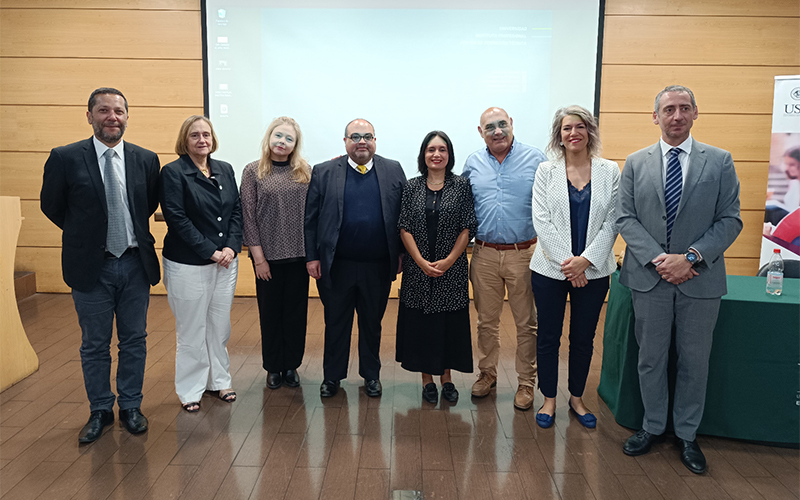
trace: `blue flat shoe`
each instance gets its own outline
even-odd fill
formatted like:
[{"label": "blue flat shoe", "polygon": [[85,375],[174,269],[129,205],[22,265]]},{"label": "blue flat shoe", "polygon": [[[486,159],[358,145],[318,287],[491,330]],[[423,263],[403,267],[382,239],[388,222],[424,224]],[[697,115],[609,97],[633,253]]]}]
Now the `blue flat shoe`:
[{"label": "blue flat shoe", "polygon": [[584,427],[592,429],[596,427],[597,421],[596,417],[592,413],[587,411],[587,413],[583,415],[577,413],[572,406],[571,401],[569,404],[570,411],[575,415],[577,419]]},{"label": "blue flat shoe", "polygon": [[[550,428],[554,422],[554,416],[548,415],[544,413],[538,413],[537,411],[536,418],[536,422],[538,426],[544,429]],[[541,410],[542,408],[538,409]]]}]

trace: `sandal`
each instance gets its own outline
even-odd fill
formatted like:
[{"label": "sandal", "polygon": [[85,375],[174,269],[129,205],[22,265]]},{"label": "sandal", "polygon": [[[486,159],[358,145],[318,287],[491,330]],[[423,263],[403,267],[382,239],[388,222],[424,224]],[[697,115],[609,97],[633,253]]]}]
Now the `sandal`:
[{"label": "sandal", "polygon": [[183,410],[190,413],[194,413],[199,412],[200,408],[200,402],[188,402],[181,405]]},{"label": "sandal", "polygon": [[223,401],[227,403],[231,403],[236,401],[236,394],[234,391],[230,391],[223,394],[222,390],[221,392],[220,390],[218,397]]}]

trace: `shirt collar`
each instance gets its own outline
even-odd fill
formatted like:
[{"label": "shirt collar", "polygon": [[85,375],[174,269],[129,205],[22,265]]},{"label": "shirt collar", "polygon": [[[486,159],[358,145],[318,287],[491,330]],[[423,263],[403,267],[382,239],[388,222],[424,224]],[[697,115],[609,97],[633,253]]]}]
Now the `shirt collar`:
[{"label": "shirt collar", "polygon": [[96,136],[92,136],[99,164],[107,149],[113,149],[116,153],[118,157],[124,161],[124,141],[120,140],[120,142],[112,148],[110,148],[102,142],[98,140]]},{"label": "shirt collar", "polygon": [[[691,133],[684,142],[677,146],[679,148],[687,155],[691,153],[691,149],[693,144],[693,139]],[[674,147],[668,144],[661,138],[659,142],[661,147],[662,157],[666,156],[670,150]]]},{"label": "shirt collar", "polygon": [[[511,156],[514,150],[517,143],[517,141],[516,137],[513,137],[512,142],[511,148],[510,148],[508,153],[503,161],[503,162]],[[489,149],[486,145],[485,150],[487,155],[496,159],[496,158]]]},{"label": "shirt collar", "polygon": [[[348,156],[347,158],[348,162],[349,165],[354,169],[358,171],[358,168],[357,168],[359,164],[357,163]],[[364,165],[366,168],[366,172],[370,171],[373,166],[374,161],[373,157],[368,163]]]}]

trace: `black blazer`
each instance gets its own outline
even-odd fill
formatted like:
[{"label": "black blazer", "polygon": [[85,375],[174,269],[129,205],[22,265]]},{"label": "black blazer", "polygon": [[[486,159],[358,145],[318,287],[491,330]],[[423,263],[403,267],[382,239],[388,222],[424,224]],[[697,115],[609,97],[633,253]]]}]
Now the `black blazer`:
[{"label": "black blazer", "polygon": [[242,210],[233,168],[228,163],[208,158],[208,165],[213,179],[206,178],[194,164],[188,155],[183,155],[179,159],[164,166],[161,172],[161,187],[160,198],[162,210],[168,229],[162,253],[163,257],[176,262],[192,265],[202,265],[214,263],[210,258],[214,252],[229,247],[238,254],[242,245]]},{"label": "black blazer", "polygon": [[[349,167],[346,154],[338,158],[316,165],[313,169],[306,201],[304,230],[305,236],[306,261],[321,260],[321,284],[329,287],[330,269],[333,261],[342,220],[346,174]],[[403,188],[407,179],[399,162],[375,155],[373,164],[379,184],[382,212],[390,257],[388,270],[392,280],[396,278],[398,267],[398,258],[403,249],[397,228]]]},{"label": "black blazer", "polygon": [[[107,231],[107,209],[105,192],[93,139],[89,139],[53,149],[44,167],[43,183],[40,198],[42,212],[62,230],[62,271],[64,280],[68,286],[80,291],[90,291],[97,283],[104,260]],[[154,246],[154,239],[149,230],[149,219],[158,206],[159,161],[157,154],[125,141],[124,147],[127,194],[135,234],[139,249],[139,254],[151,285],[158,284],[160,277],[160,269]]]}]

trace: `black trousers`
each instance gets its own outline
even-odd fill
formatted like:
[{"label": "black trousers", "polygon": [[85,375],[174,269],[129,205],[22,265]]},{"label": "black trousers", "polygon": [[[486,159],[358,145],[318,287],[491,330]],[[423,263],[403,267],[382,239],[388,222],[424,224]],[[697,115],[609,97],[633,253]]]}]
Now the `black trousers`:
[{"label": "black trousers", "polygon": [[354,318],[354,311],[358,313],[359,338],[358,342],[359,362],[359,375],[366,380],[378,379],[381,365],[380,359],[381,323],[387,305],[391,282],[387,272],[388,266],[386,262],[357,262],[339,259],[333,262],[329,287],[319,286],[319,292],[324,308],[325,330],[323,367],[325,380],[342,380],[347,376],[352,327]]},{"label": "black trousers", "polygon": [[540,389],[544,397],[556,398],[557,390],[559,350],[565,312],[567,295],[570,296],[571,310],[569,331],[568,388],[571,395],[581,397],[584,391],[593,353],[593,342],[599,317],[609,284],[609,277],[589,280],[585,287],[575,288],[566,280],[557,280],[532,272],[531,279],[538,315],[537,355],[539,382]]},{"label": "black trousers", "polygon": [[309,278],[305,261],[285,263],[269,263],[272,279],[268,281],[256,278],[256,289],[261,331],[263,368],[269,372],[284,372],[290,369],[297,369],[302,363],[305,346],[307,321]]}]

